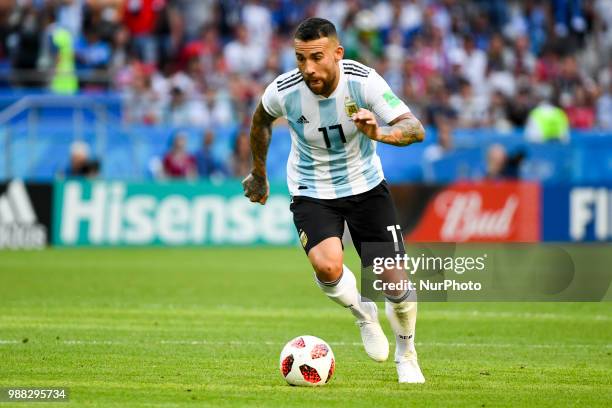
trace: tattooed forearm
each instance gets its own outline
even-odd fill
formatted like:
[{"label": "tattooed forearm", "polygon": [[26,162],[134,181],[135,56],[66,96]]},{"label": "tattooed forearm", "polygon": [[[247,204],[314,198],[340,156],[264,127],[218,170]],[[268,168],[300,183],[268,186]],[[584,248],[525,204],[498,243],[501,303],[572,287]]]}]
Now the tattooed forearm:
[{"label": "tattooed forearm", "polygon": [[378,135],[377,140],[381,142],[398,146],[405,146],[424,141],[425,131],[420,121],[415,116],[410,113],[406,114],[402,115],[389,124],[391,126],[381,127]]},{"label": "tattooed forearm", "polygon": [[253,116],[250,132],[250,143],[253,160],[253,174],[260,177],[265,177],[266,173],[266,159],[269,146],[271,139],[272,130],[271,126],[275,118],[269,115],[265,110],[261,102],[260,102]]},{"label": "tattooed forearm", "polygon": [[245,193],[244,195],[249,198],[251,202],[257,202],[264,205],[269,195],[269,185],[266,174],[266,159],[272,132],[271,125],[275,118],[269,115],[265,110],[260,102],[253,116],[250,132],[250,139],[251,151],[253,159],[253,167],[250,174],[241,182]]}]

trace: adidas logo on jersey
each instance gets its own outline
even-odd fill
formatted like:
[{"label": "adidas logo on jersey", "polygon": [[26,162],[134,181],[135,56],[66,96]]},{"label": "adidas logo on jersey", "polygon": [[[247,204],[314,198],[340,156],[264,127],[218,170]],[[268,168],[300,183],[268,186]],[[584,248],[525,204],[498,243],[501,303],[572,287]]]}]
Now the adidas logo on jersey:
[{"label": "adidas logo on jersey", "polygon": [[305,124],[309,123],[309,122],[305,116],[303,114],[297,121],[297,123],[301,124]]},{"label": "adidas logo on jersey", "polygon": [[31,201],[24,184],[21,180],[13,180],[8,186],[5,193],[0,195],[0,248],[41,248],[45,246],[47,239],[47,231],[45,226],[39,223]]}]

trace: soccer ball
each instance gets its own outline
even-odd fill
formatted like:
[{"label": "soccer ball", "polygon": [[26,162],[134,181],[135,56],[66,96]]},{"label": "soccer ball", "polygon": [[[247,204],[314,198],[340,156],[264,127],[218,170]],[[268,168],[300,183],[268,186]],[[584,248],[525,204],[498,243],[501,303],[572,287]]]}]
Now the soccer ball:
[{"label": "soccer ball", "polygon": [[319,386],[324,385],[332,378],[335,368],[335,362],[334,355],[330,346],[323,340],[314,336],[304,335],[295,338],[288,342],[283,349],[280,356],[280,371],[284,378],[290,385],[303,386]]}]

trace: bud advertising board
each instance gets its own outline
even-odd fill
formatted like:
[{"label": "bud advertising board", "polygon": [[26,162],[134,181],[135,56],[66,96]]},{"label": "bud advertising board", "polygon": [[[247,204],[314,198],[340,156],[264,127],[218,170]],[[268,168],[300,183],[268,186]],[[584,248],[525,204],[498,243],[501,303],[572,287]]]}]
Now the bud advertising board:
[{"label": "bud advertising board", "polygon": [[[488,183],[458,183],[437,189],[434,193],[425,191],[423,195],[427,201],[418,214],[414,214],[418,220],[416,224],[404,230],[407,241],[426,242],[536,242],[540,240],[540,187],[537,183],[521,182],[490,182]],[[403,211],[400,202],[398,210]]]}]

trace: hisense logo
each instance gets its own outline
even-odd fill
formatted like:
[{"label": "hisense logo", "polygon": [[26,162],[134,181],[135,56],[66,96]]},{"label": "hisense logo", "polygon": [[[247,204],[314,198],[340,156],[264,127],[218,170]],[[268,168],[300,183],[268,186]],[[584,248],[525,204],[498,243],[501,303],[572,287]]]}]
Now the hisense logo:
[{"label": "hisense logo", "polygon": [[179,189],[183,194],[179,194],[171,187],[155,185],[127,185],[121,182],[96,182],[90,185],[77,182],[68,182],[64,184],[59,233],[61,243],[68,244],[88,243],[102,245],[130,244],[135,245],[154,244],[177,245],[210,243],[217,244],[250,244],[257,242],[280,244],[292,243],[295,239],[291,225],[291,214],[288,209],[288,198],[284,196],[272,196],[264,206],[254,206],[241,195],[227,196],[215,194],[198,195],[189,197],[197,187]]},{"label": "hisense logo", "polygon": [[38,223],[37,217],[24,184],[21,180],[14,180],[8,184],[6,192],[0,196],[0,248],[41,248],[45,246],[47,239],[47,232],[45,226]]}]

